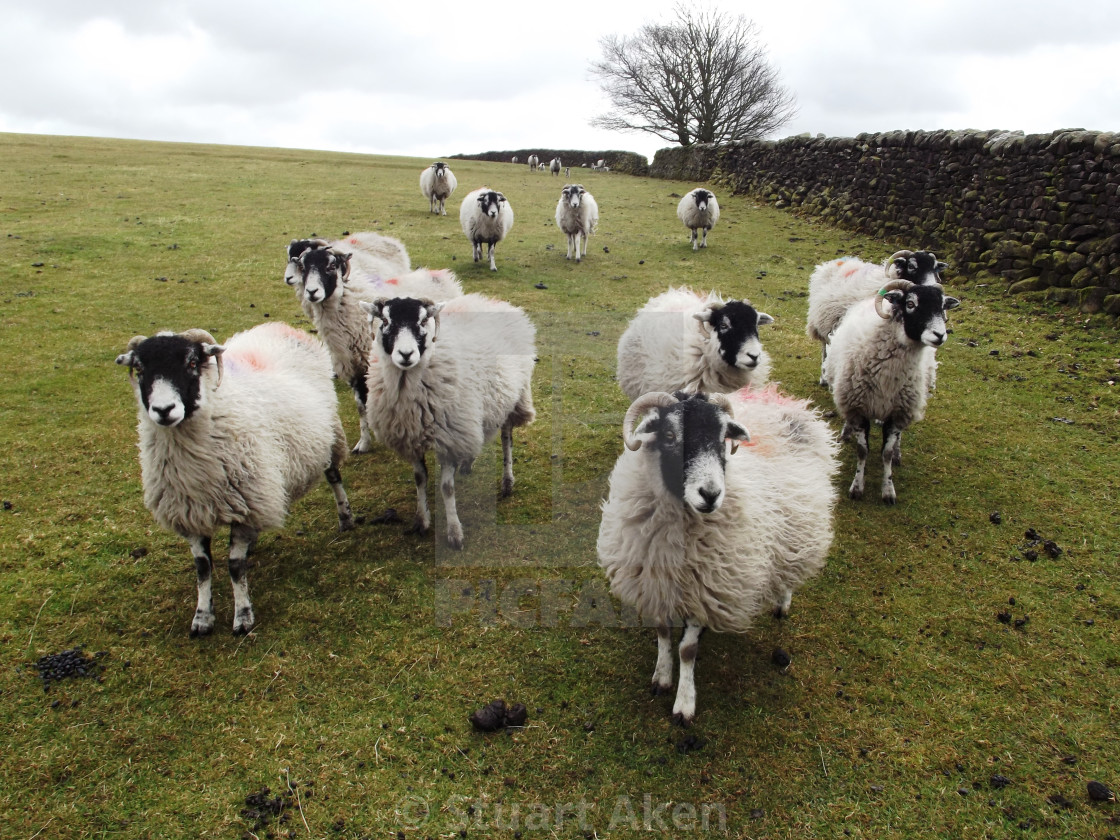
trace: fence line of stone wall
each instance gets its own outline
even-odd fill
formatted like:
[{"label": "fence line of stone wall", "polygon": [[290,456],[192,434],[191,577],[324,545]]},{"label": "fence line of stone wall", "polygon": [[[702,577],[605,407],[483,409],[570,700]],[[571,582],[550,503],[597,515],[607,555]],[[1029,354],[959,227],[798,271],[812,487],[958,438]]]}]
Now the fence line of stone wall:
[{"label": "fence line of stone wall", "polygon": [[665,149],[656,153],[650,175],[678,180],[711,181],[770,202],[820,216],[837,225],[879,238],[899,248],[929,248],[950,259],[951,274],[999,276],[1013,293],[1040,292],[1088,312],[1103,311],[1120,316],[1120,134],[1068,129],[1047,134],[991,131],[894,132],[838,138],[799,136],[776,141],[751,141],[729,145]]}]

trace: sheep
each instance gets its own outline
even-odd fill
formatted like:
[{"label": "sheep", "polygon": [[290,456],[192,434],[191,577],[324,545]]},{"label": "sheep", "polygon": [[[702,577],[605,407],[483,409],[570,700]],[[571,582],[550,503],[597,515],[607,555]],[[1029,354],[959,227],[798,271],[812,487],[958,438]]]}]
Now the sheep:
[{"label": "sheep", "polygon": [[903,279],[923,285],[940,282],[940,272],[947,268],[946,263],[938,261],[932,252],[903,250],[897,252],[880,266],[852,257],[846,257],[820,264],[814,270],[810,278],[806,332],[811,338],[821,343],[821,376],[818,384],[827,387],[828,382],[824,372],[830,336],[852,304],[875,294],[883,284],[892,280]]},{"label": "sheep", "polygon": [[301,303],[328,349],[335,375],[350,386],[358,409],[360,425],[360,436],[352,451],[354,455],[372,451],[372,440],[366,420],[366,377],[372,340],[369,334],[367,318],[358,305],[359,300],[371,300],[389,293],[430,295],[443,299],[460,295],[462,290],[455,275],[449,271],[437,271],[421,268],[399,276],[388,277],[352,271],[354,254],[339,251],[333,247],[313,247],[304,251],[295,261],[298,273],[297,294],[301,294]]},{"label": "sheep", "polygon": [[248,555],[262,530],[282,527],[291,503],[308,492],[324,474],[334,494],[340,531],[355,527],[338,468],[346,456],[346,439],[338,414],[328,354],[318,339],[278,321],[237,333],[221,346],[203,329],[134,337],[115,362],[127,366],[138,405],[138,431],[144,502],[159,525],[189,540],[197,572],[197,604],[189,635],[207,636],[214,626],[211,541],[217,528],[230,526],[229,570],[234,597],[233,633],[247,634],[256,623],[248,588]]},{"label": "sheep", "polygon": [[457,186],[457,180],[447,164],[437,161],[423,171],[420,176],[420,187],[423,194],[430,202],[430,212],[446,216],[445,201],[453,193]]},{"label": "sheep", "polygon": [[568,184],[563,188],[556,207],[555,220],[558,227],[567,237],[568,246],[566,259],[572,259],[574,246],[574,256],[577,263],[581,261],[581,238],[582,240],[582,256],[586,256],[588,239],[595,231],[599,218],[598,206],[593,196],[580,184]]},{"label": "sheep", "polygon": [[347,233],[343,239],[332,241],[312,236],[308,239],[292,239],[287,248],[287,260],[284,277],[285,283],[294,287],[298,299],[306,314],[311,317],[310,309],[305,305],[304,290],[301,283],[302,271],[299,265],[300,256],[309,249],[332,247],[337,251],[352,254],[351,268],[354,273],[372,277],[394,277],[410,271],[410,259],[406,248],[399,240],[373,232]]},{"label": "sheep", "polygon": [[878,293],[851,306],[832,335],[825,370],[839,417],[844,421],[841,440],[853,440],[857,453],[857,469],[849,490],[849,497],[858,501],[864,494],[864,476],[872,421],[883,424],[881,497],[884,504],[896,504],[897,497],[892,478],[892,466],[901,463],[901,434],[913,423],[922,420],[936,370],[936,350],[947,338],[946,311],[957,307],[960,300],[946,295],[939,284],[923,285],[896,279],[885,285]]},{"label": "sheep", "polygon": [[[678,204],[677,214],[684,226],[690,229],[690,240],[694,251],[700,248],[706,248],[706,239],[708,231],[718,222],[720,213],[719,206],[715,196],[712,192],[703,188],[696,188],[685,195]],[[702,238],[698,238],[698,231],[703,231]]]},{"label": "sheep", "polygon": [[657,626],[658,652],[651,687],[655,695],[670,691],[673,681],[670,627],[683,622],[684,629],[679,648],[680,677],[672,712],[674,722],[688,727],[697,713],[694,671],[699,636],[706,627],[719,632],[745,633],[757,616],[771,609],[777,618],[788,615],[793,592],[824,566],[833,535],[832,514],[836,495],[831,482],[837,467],[837,443],[830,427],[807,402],[785,397],[772,386],[760,391],[744,389],[729,395],[655,392],[643,395],[630,406],[623,423],[624,448],[611,473],[597,541],[598,558],[615,596],[636,610],[643,623]]},{"label": "sheep", "polygon": [[746,387],[759,387],[768,380],[771,359],[760,344],[758,327],[773,323],[773,317],[754,308],[747,299],[725,301],[715,292],[701,294],[683,287],[673,288],[649,300],[638,312],[620,338],[617,353],[617,376],[621,389],[632,400],[649,391],[672,391],[681,390],[726,393]]},{"label": "sheep", "polygon": [[600,159],[591,165],[591,169],[595,171],[606,171],[608,168],[605,163],[605,159]]},{"label": "sheep", "polygon": [[527,162],[530,172],[536,171],[538,167],[539,163],[539,157],[535,154],[531,154],[528,158]]},{"label": "sheep", "polygon": [[519,157],[515,155],[516,156],[512,156],[511,162],[514,164],[518,164],[519,162]]},{"label": "sheep", "polygon": [[546,166],[547,166],[544,162],[540,162],[538,165],[537,169],[542,172],[546,170]]},{"label": "sheep", "polygon": [[447,522],[447,542],[455,551],[463,547],[463,529],[457,514],[454,479],[456,468],[467,473],[484,445],[500,431],[503,451],[502,497],[509,495],[513,490],[512,429],[532,422],[535,417],[531,388],[535,356],[535,328],[525,313],[511,304],[475,293],[438,303],[428,298],[382,298],[362,305],[375,325],[376,336],[368,376],[368,421],[378,439],[412,464],[418,497],[413,531],[426,534],[432,521],[426,500],[428,475],[424,453],[434,449],[441,473],[441,490]]},{"label": "sheep", "polygon": [[512,227],[514,220],[512,208],[503,194],[484,186],[468,194],[461,203],[460,214],[461,229],[472,244],[473,259],[475,263],[482,259],[482,245],[487,243],[491,271],[496,271],[495,252],[496,244],[504,239]]},{"label": "sheep", "polygon": [[558,176],[562,168],[561,158],[557,157],[552,159],[550,163],[550,170],[552,175]]},{"label": "sheep", "polygon": [[566,179],[571,177],[571,168],[572,167],[568,166],[564,168],[564,175]]}]

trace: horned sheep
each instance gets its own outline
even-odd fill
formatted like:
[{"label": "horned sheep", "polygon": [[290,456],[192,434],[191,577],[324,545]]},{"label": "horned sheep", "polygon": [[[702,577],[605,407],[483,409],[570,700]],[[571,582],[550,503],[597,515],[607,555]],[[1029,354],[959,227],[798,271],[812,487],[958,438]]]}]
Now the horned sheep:
[{"label": "horned sheep", "polygon": [[810,276],[806,331],[809,337],[821,343],[821,386],[829,385],[824,373],[830,335],[836,328],[850,306],[875,294],[884,284],[893,280],[903,279],[923,285],[940,282],[940,273],[948,266],[943,262],[938,261],[932,252],[903,250],[897,252],[880,266],[854,257],[846,257],[819,264]]},{"label": "horned sheep", "polygon": [[[696,188],[685,195],[678,204],[677,214],[684,226],[690,229],[690,240],[694,250],[707,247],[706,240],[708,232],[718,222],[720,215],[719,205],[714,193],[703,188]],[[702,236],[697,232],[702,230]]]},{"label": "horned sheep", "polygon": [[491,271],[496,271],[495,252],[497,243],[503,240],[512,227],[514,220],[513,210],[505,196],[500,192],[492,190],[487,187],[481,187],[468,194],[463,200],[460,210],[461,229],[472,244],[472,251],[474,263],[482,260],[482,245],[487,244]]},{"label": "horned sheep", "polygon": [[[295,260],[297,293],[305,310],[328,349],[335,375],[350,386],[358,409],[360,425],[360,437],[353,450],[354,455],[372,451],[372,440],[366,418],[366,379],[372,342],[365,313],[359,307],[360,300],[370,301],[386,294],[415,294],[447,299],[463,293],[453,272],[422,268],[397,275],[386,276],[353,270],[354,257],[360,252],[339,251],[336,247],[313,247],[305,249]],[[295,241],[289,248],[289,254],[298,246]]]},{"label": "horned sheep", "polygon": [[759,391],[745,389],[729,395],[655,392],[641,396],[630,406],[623,423],[624,448],[611,473],[597,541],[598,557],[616,597],[636,610],[643,623],[657,625],[658,653],[651,686],[656,695],[672,689],[671,626],[685,624],[679,647],[680,675],[672,712],[675,723],[688,726],[697,712],[694,670],[700,634],[706,627],[718,632],[746,633],[757,616],[771,610],[780,617],[788,614],[793,592],[824,566],[833,535],[832,514],[836,496],[830,481],[837,467],[837,444],[829,425],[804,401],[789,399],[772,387]]},{"label": "horned sheep", "polygon": [[208,332],[198,329],[133,338],[115,362],[128,367],[138,406],[139,451],[145,504],[159,525],[189,540],[196,567],[197,604],[190,632],[193,637],[210,634],[214,625],[211,540],[219,527],[230,526],[229,570],[234,596],[233,633],[246,634],[256,623],[248,588],[248,555],[262,530],[282,527],[290,504],[307,493],[324,474],[334,494],[340,531],[355,526],[338,468],[346,456],[345,434],[339,419],[328,354],[318,339],[276,321],[238,333],[220,346]]},{"label": "horned sheep", "polygon": [[959,300],[945,294],[940,284],[921,285],[903,279],[888,282],[878,293],[851,306],[832,335],[823,373],[831,385],[837,412],[844,424],[841,439],[852,439],[857,451],[857,469],[848,493],[851,499],[862,499],[871,422],[883,423],[881,499],[887,504],[895,504],[897,497],[892,477],[892,467],[901,463],[901,435],[910,425],[922,419],[936,372],[936,351],[947,339],[946,311],[959,306]]},{"label": "horned sheep", "polygon": [[430,212],[446,215],[445,203],[457,186],[457,181],[449,166],[440,160],[423,170],[420,176],[420,187],[423,194],[430,202]]},{"label": "horned sheep", "polygon": [[463,529],[456,510],[455,471],[468,472],[485,444],[500,432],[503,452],[502,496],[513,492],[512,430],[535,419],[530,381],[535,363],[535,329],[525,312],[511,304],[474,293],[446,301],[407,297],[383,298],[361,305],[375,324],[376,335],[368,376],[368,422],[378,439],[412,464],[417,492],[417,509],[412,529],[425,534],[432,523],[427,501],[428,473],[424,453],[434,449],[441,474],[440,486],[446,515],[448,544],[455,550],[463,547]]},{"label": "horned sheep", "polygon": [[774,322],[771,316],[754,308],[748,300],[725,300],[714,291],[703,295],[683,287],[672,288],[648,301],[632,320],[620,339],[617,352],[617,378],[624,393],[632,400],[649,391],[674,391],[679,390],[727,393],[749,386],[757,388],[767,382],[771,358],[761,346],[758,328]]},{"label": "horned sheep", "polygon": [[582,256],[586,256],[588,240],[598,224],[599,214],[597,203],[592,195],[581,184],[568,184],[563,188],[556,207],[555,220],[558,227],[567,237],[567,252],[566,259],[572,259],[574,246],[574,257],[578,264],[581,260]]}]

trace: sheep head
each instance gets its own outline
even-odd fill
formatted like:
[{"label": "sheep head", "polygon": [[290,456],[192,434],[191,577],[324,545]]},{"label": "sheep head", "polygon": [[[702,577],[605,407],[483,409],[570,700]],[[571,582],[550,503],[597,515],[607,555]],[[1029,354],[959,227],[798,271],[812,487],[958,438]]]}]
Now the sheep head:
[{"label": "sheep head", "polygon": [[[876,294],[874,300],[875,309],[878,315],[885,320],[892,320],[893,312],[885,310],[883,305],[885,301],[898,302],[906,292],[916,284],[906,280],[893,280],[880,289]],[[897,292],[902,294],[894,294]]]}]

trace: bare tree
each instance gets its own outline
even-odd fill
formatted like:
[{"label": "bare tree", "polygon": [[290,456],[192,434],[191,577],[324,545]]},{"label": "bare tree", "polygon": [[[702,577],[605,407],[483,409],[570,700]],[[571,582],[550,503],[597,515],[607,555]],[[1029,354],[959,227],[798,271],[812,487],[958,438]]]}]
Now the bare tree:
[{"label": "bare tree", "polygon": [[777,72],[768,62],[765,49],[758,43],[756,25],[746,18],[709,10],[695,11],[678,4],[673,23],[645,25],[632,37],[607,36],[601,40],[602,58],[590,67],[615,110],[593,118],[591,125],[612,130],[649,133],[686,147],[695,143],[720,143],[761,137],[781,127],[796,114],[795,97],[779,83]]}]

